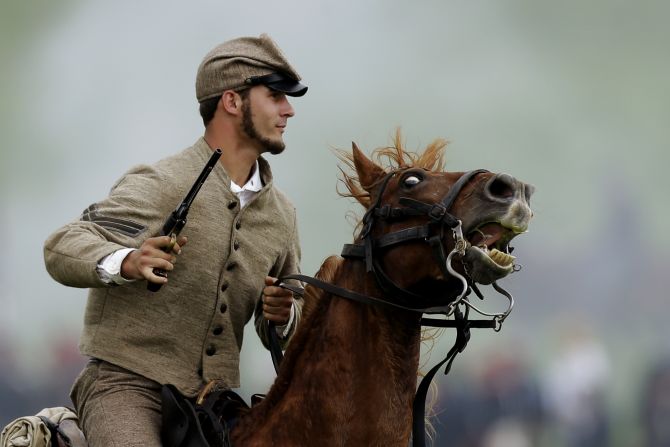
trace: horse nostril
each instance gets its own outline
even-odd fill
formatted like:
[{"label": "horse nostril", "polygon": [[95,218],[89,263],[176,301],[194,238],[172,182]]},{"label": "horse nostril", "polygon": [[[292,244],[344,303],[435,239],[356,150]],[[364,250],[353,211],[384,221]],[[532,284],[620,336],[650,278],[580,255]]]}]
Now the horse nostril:
[{"label": "horse nostril", "polygon": [[487,188],[489,192],[493,197],[500,198],[509,198],[515,196],[515,179],[507,174],[499,174],[493,178],[488,185]]}]

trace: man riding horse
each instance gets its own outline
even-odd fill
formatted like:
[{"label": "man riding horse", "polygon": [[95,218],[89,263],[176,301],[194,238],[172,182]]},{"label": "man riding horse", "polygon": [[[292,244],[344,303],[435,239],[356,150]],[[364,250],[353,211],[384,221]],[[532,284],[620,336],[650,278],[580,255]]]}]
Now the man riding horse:
[{"label": "man riding horse", "polygon": [[[278,335],[285,344],[300,321],[302,301],[287,290],[274,286],[275,277],[298,272],[300,256],[295,208],[274,185],[269,164],[261,154],[280,154],[284,149],[283,135],[294,110],[287,97],[304,95],[307,88],[274,41],[264,34],[259,37],[245,37],[227,41],[207,53],[196,75],[196,94],[205,128],[204,135],[186,150],[153,164],[133,167],[114,185],[108,197],[88,207],[79,219],[60,228],[47,239],[44,249],[46,268],[53,278],[67,286],[90,288],[80,349],[90,360],[74,384],[71,396],[90,446],[132,445],[161,446],[161,384],[172,384],[185,396],[196,396],[203,386],[214,379],[230,387],[239,387],[239,357],[245,324],[255,315],[256,330],[267,347],[269,341],[264,318],[275,323]],[[203,165],[218,147],[223,153],[193,203],[184,235],[177,238],[158,235],[166,218],[184,196]],[[147,291],[147,282],[163,286],[159,292]]]},{"label": "man riding horse", "polygon": [[[293,111],[285,95],[301,96],[307,88],[268,36],[230,40],[208,54],[199,69],[196,88],[206,135],[185,151],[155,164],[132,169],[115,185],[108,198],[88,208],[80,219],[51,235],[45,246],[46,266],[54,278],[67,285],[90,288],[81,351],[92,358],[74,385],[72,397],[91,445],[161,445],[161,385],[169,384],[188,397],[218,381],[235,388],[239,382],[238,359],[244,324],[256,313],[256,327],[263,341],[280,337],[287,348],[277,379],[264,400],[239,418],[224,436],[236,446],[406,446],[412,436],[415,446],[424,446],[423,405],[429,380],[417,385],[422,325],[456,327],[456,342],[448,355],[425,376],[429,379],[466,347],[470,328],[499,328],[512,309],[513,297],[496,282],[517,270],[510,240],[526,231],[532,215],[530,204],[533,187],[511,176],[479,169],[467,172],[444,172],[443,153],[446,143],[438,139],[419,155],[404,150],[399,132],[393,146],[377,152],[392,162],[384,167],[367,158],[355,145],[344,161],[356,172],[344,175],[345,186],[366,210],[353,244],[345,244],[341,256],[326,259],[315,279],[297,274],[299,257],[295,213],[287,199],[272,186],[270,170],[261,153],[283,151],[282,133]],[[198,170],[218,146],[224,153],[194,202],[187,230],[190,241],[176,267],[175,262],[187,240],[183,237],[153,237]],[[507,311],[488,315],[468,300],[471,292],[483,297],[476,284],[490,284],[510,301]],[[274,286],[276,279],[306,281],[305,305],[286,288]],[[144,280],[166,287],[157,293],[148,292]],[[492,319],[469,320],[470,309]],[[171,281],[157,274],[156,269],[167,271]],[[441,314],[443,318],[423,318],[424,314]],[[211,445],[221,446],[224,440],[218,436]],[[189,410],[176,400],[176,411]],[[280,326],[263,325],[263,317]],[[303,321],[287,345],[299,319]]]}]

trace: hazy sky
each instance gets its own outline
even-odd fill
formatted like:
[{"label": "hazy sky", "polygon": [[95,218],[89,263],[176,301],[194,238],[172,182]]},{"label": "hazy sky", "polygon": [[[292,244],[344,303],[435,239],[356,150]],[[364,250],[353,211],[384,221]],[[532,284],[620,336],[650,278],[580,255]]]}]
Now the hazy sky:
[{"label": "hazy sky", "polygon": [[[85,207],[105,196],[110,186],[129,166],[167,156],[193,143],[203,133],[193,89],[198,64],[208,49],[229,38],[266,32],[274,37],[310,87],[307,96],[291,101],[297,111],[286,132],[287,153],[271,158],[277,183],[298,207],[305,273],[313,273],[325,256],[336,252],[351,239],[352,227],[344,218],[346,211],[357,208],[336,195],[337,161],[329,148],[347,148],[355,140],[365,151],[388,144],[396,126],[402,126],[409,147],[422,147],[438,136],[450,140],[450,170],[480,168],[508,172],[537,186],[533,202],[536,214],[530,233],[518,244],[520,258],[527,249],[540,262],[570,261],[573,253],[598,242],[616,247],[619,241],[600,238],[605,228],[617,227],[621,211],[633,214],[620,222],[630,229],[622,234],[662,250],[669,246],[666,170],[670,160],[668,153],[670,107],[668,2],[561,1],[320,1],[246,2],[190,1],[51,2],[34,0],[2,2],[0,26],[2,58],[0,119],[2,233],[6,235],[0,265],[1,326],[9,337],[21,336],[34,350],[53,331],[78,334],[86,291],[67,289],[51,280],[43,268],[42,244],[51,231],[77,217]],[[39,324],[25,325],[20,318],[36,310]]]}]

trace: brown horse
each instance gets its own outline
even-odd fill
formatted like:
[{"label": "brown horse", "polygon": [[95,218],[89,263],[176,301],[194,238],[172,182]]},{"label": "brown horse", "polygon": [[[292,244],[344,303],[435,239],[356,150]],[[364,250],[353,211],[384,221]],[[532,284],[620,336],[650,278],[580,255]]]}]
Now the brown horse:
[{"label": "brown horse", "polygon": [[[399,132],[394,147],[381,149],[376,152],[396,165],[388,171],[365,156],[355,145],[344,161],[355,170],[355,175],[343,174],[350,195],[367,208],[362,227],[345,257],[331,257],[324,262],[317,277],[337,287],[392,303],[386,306],[367,305],[307,286],[304,319],[288,347],[276,380],[265,400],[241,418],[230,435],[234,446],[407,446],[411,435],[412,404],[416,389],[421,337],[421,309],[447,306],[461,296],[463,287],[458,273],[469,281],[489,284],[513,272],[514,258],[509,253],[509,240],[526,231],[531,215],[529,200],[533,188],[508,175],[477,171],[465,179],[463,173],[443,172],[443,151],[446,144],[441,140],[434,142],[420,155],[406,152],[402,147]],[[446,271],[429,240],[438,241],[444,253],[452,253],[458,240],[455,229],[460,227],[467,241],[453,259],[456,276]],[[451,192],[453,201],[445,207],[444,202]],[[383,272],[383,279],[376,278],[372,270]],[[365,254],[366,246],[373,252]]]}]

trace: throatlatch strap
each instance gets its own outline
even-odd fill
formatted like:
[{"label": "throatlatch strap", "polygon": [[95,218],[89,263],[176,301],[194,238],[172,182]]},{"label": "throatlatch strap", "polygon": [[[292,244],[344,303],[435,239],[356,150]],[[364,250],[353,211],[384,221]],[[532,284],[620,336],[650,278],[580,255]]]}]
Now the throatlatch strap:
[{"label": "throatlatch strap", "polygon": [[467,319],[467,311],[465,318],[460,310],[456,309],[454,314],[456,323],[457,335],[456,340],[446,357],[429,371],[422,380],[417,390],[413,404],[413,432],[412,436],[413,442],[413,447],[425,447],[426,443],[425,436],[425,403],[428,390],[434,376],[446,362],[445,375],[449,373],[453,361],[458,353],[463,351],[467,345],[470,337],[470,323]]}]

